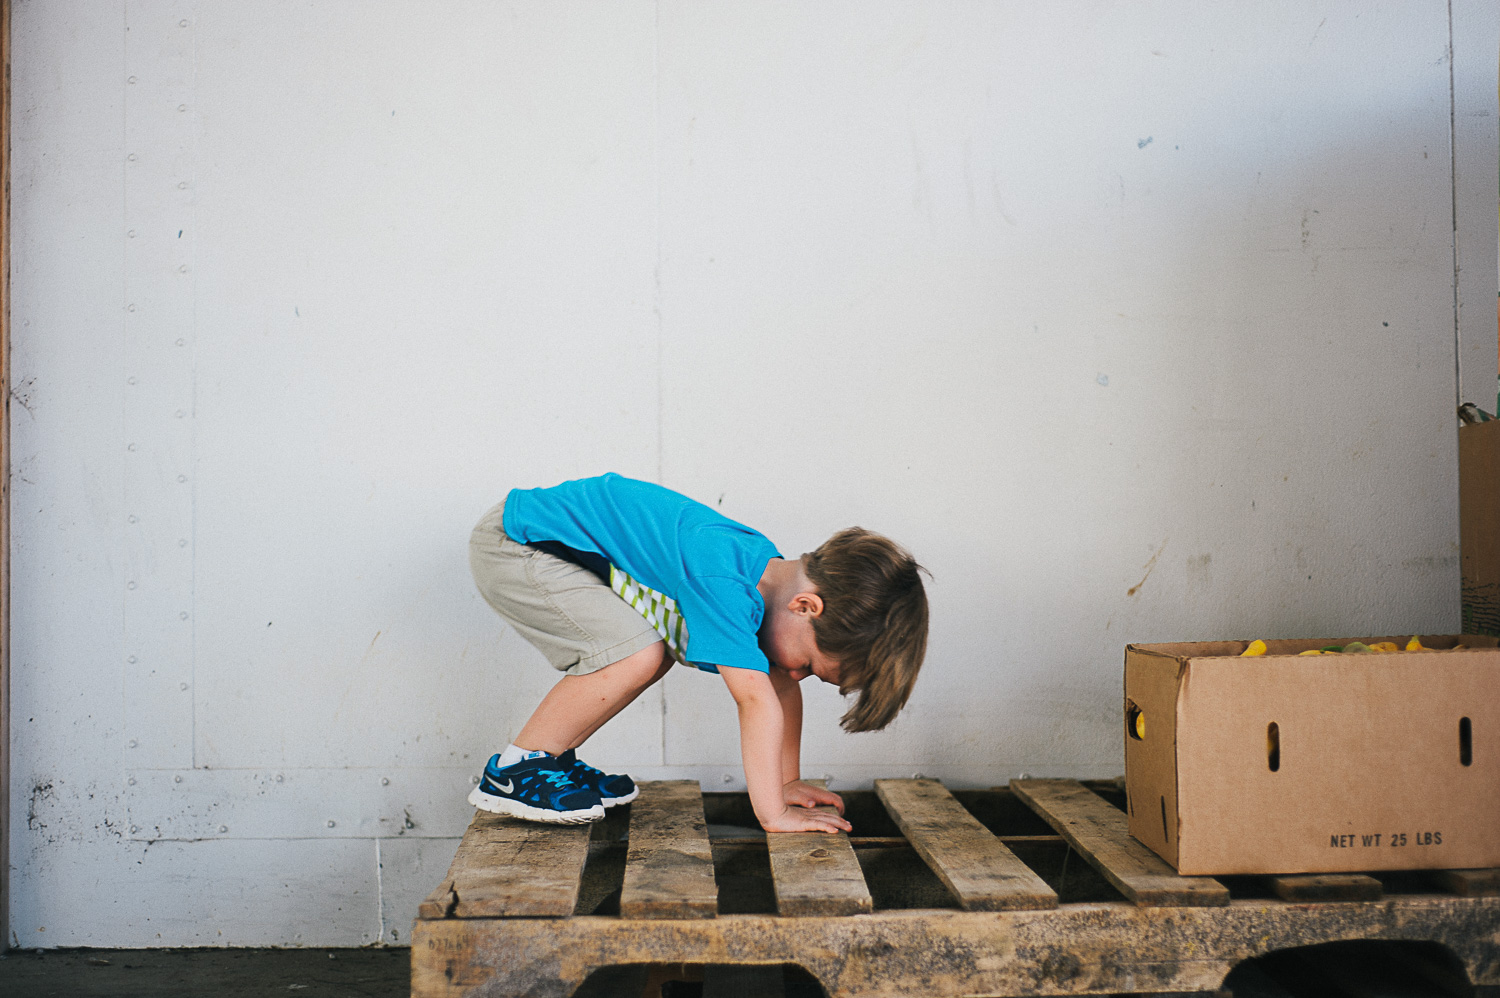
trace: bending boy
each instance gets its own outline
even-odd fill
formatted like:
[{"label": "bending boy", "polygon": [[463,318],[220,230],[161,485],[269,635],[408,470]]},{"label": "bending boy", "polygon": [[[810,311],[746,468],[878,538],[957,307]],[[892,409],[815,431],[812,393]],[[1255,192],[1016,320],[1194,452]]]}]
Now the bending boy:
[{"label": "bending boy", "polygon": [[[481,809],[538,821],[573,823],[602,818],[605,808],[633,800],[638,791],[629,776],[605,774],[577,759],[575,749],[678,662],[720,676],[737,705],[746,782],[756,817],[767,832],[848,830],[841,797],[800,781],[801,680],[813,676],[859,698],[840,723],[851,732],[880,730],[907,702],[925,653],[928,604],[915,560],[891,540],[860,528],[842,530],[809,555],[788,562],[762,534],[661,486],[609,474],[541,489],[514,490],[479,522],[470,539],[471,568],[486,602],[565,674],[544,699],[511,744],[491,758],[468,801]],[[811,810],[822,803],[836,806],[838,815]]]}]

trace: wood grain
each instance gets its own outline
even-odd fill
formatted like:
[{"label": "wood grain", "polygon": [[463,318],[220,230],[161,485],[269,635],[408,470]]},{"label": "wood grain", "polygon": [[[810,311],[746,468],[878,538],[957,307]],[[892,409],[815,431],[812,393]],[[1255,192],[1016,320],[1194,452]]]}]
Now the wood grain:
[{"label": "wood grain", "polygon": [[695,780],[641,782],[639,795],[631,806],[626,864],[620,906],[621,916],[630,919],[658,918],[671,919],[715,918],[717,914],[717,889],[701,791]]},{"label": "wood grain", "polygon": [[419,918],[567,917],[574,913],[588,851],[591,825],[548,825],[477,811],[455,855],[445,879],[419,906]]},{"label": "wood grain", "polygon": [[1056,908],[1058,895],[951,795],[939,781],[928,779],[876,779],[875,790],[891,816],[915,850],[943,882],[964,910],[988,911]]},{"label": "wood grain", "polygon": [[889,909],[850,918],[788,918],[768,913],[679,921],[584,916],[567,919],[418,919],[410,948],[413,998],[474,998],[503,995],[568,996],[597,967],[627,964],[795,964],[817,979],[834,998],[895,996],[1139,994],[1144,987],[1161,992],[1215,992],[1231,970],[1251,959],[1284,950],[1352,939],[1437,943],[1479,987],[1500,985],[1494,938],[1500,927],[1500,899],[1393,893],[1380,902],[1364,904],[1288,904],[1271,898],[1221,907],[1143,907],[1119,902],[1067,904],[1045,911],[974,912]]},{"label": "wood grain", "polygon": [[1229,892],[1223,885],[1209,877],[1182,877],[1151,850],[1128,834],[1126,815],[1075,780],[1011,780],[1011,789],[1069,842],[1072,847],[1128,899],[1140,906],[1224,906],[1229,904]]},{"label": "wood grain", "polygon": [[[839,916],[873,912],[873,901],[849,837],[841,832],[835,834],[811,832],[807,833],[772,833],[765,837],[778,911],[782,916]],[[825,788],[822,780],[806,780],[809,785]],[[825,805],[817,809],[835,814],[836,808]]]},{"label": "wood grain", "polygon": [[1483,897],[1500,896],[1500,868],[1481,868],[1479,869],[1458,869],[1433,871],[1433,878],[1446,889],[1456,894],[1467,897]]},{"label": "wood grain", "polygon": [[1384,890],[1381,881],[1363,874],[1307,874],[1266,876],[1264,879],[1269,889],[1279,898],[1289,901],[1374,901],[1383,898]]}]

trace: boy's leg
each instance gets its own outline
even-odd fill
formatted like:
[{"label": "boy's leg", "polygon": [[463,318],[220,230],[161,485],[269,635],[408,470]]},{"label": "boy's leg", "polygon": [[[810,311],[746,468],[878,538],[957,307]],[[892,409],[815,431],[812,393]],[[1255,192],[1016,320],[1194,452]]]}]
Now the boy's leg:
[{"label": "boy's leg", "polygon": [[638,791],[628,776],[605,774],[577,760],[572,750],[666,672],[665,646],[646,619],[616,594],[595,567],[584,565],[585,556],[553,544],[522,545],[504,535],[502,502],[487,513],[470,536],[470,559],[476,583],[486,601],[556,668],[568,673],[538,707],[512,746],[489,760],[468,802],[484,810],[552,823],[574,823],[603,817],[604,808],[629,802]]},{"label": "boy's leg", "polygon": [[565,675],[549,692],[514,740],[515,745],[529,751],[541,750],[555,756],[579,746],[600,727],[667,673],[672,664],[664,642],[659,641],[625,658],[586,675]]}]

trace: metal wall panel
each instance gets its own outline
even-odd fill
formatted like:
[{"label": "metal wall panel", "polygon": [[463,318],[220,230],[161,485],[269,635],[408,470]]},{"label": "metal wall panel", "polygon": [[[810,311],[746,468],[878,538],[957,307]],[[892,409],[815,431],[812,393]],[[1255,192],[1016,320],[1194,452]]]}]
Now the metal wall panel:
[{"label": "metal wall panel", "polygon": [[[19,945],[402,945],[416,904],[439,880],[469,814],[463,799],[482,761],[515,733],[557,675],[476,594],[467,570],[468,529],[508,489],[612,470],[664,482],[760,529],[792,557],[852,522],[891,534],[933,571],[929,662],[909,708],[886,733],[848,737],[836,728],[845,705],[831,688],[806,689],[805,772],[844,787],[919,773],[984,786],[1017,775],[1115,775],[1121,646],[1127,641],[1446,630],[1457,625],[1453,204],[1487,206],[1467,245],[1495,238],[1494,178],[1450,158],[1454,106],[1479,130],[1495,99],[1494,65],[1449,72],[1446,9],[1329,4],[818,4],[264,3],[133,2],[22,4],[16,8],[13,373],[13,923]],[[708,790],[743,788],[734,705],[716,677],[679,670],[595,736],[585,757],[640,778],[699,778]],[[1495,19],[1457,4],[1454,28],[1483,34]]]}]

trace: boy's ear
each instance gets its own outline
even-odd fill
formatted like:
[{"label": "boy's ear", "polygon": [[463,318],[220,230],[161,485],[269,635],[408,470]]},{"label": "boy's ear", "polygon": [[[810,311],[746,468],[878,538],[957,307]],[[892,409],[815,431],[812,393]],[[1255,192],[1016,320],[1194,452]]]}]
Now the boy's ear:
[{"label": "boy's ear", "polygon": [[795,595],[788,605],[788,609],[795,614],[816,617],[820,616],[824,608],[823,601],[817,593],[804,591]]}]

